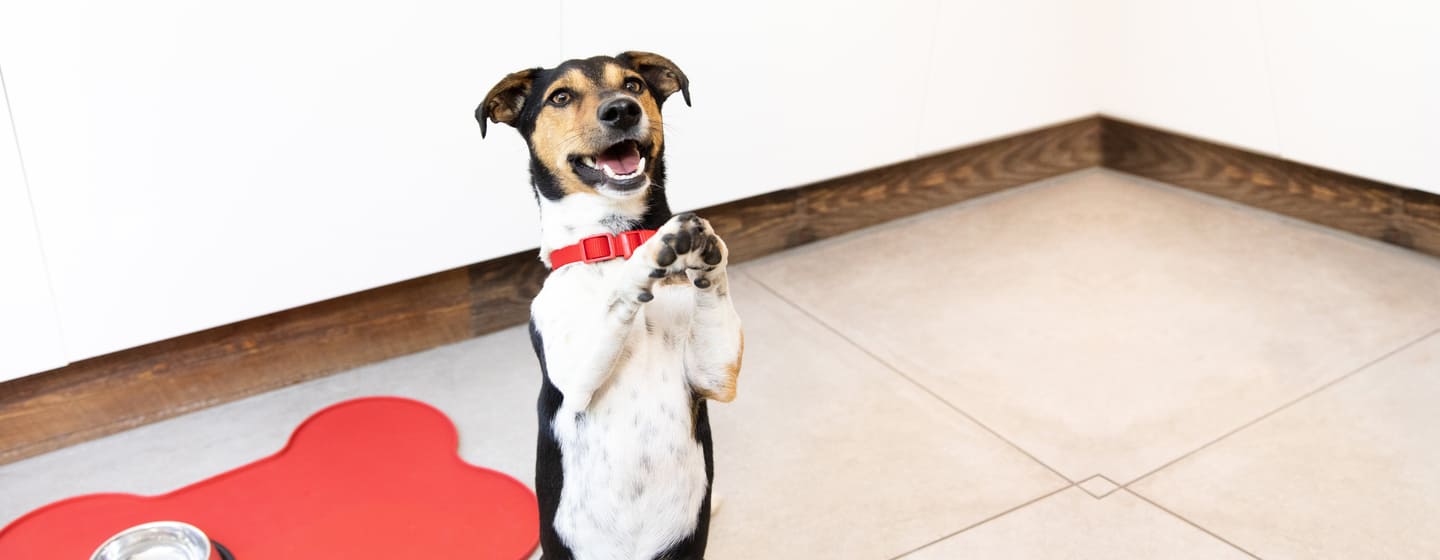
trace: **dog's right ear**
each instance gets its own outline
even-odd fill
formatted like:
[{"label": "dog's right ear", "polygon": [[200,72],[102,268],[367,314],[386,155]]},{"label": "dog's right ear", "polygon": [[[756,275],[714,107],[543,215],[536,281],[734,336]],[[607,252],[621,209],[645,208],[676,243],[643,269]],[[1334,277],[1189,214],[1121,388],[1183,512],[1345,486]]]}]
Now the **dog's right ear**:
[{"label": "dog's right ear", "polygon": [[480,126],[483,139],[487,131],[487,121],[507,124],[514,126],[523,108],[526,98],[530,92],[535,77],[541,69],[535,68],[520,71],[509,74],[493,87],[475,111],[475,116]]}]

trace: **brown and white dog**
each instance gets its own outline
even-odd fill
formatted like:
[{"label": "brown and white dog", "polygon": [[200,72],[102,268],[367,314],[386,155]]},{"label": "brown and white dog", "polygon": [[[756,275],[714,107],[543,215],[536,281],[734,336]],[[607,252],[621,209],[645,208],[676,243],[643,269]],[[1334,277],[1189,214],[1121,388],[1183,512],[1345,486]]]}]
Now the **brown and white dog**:
[{"label": "brown and white dog", "polygon": [[[731,302],[726,271],[729,250],[707,221],[690,212],[672,217],[665,197],[664,134],[660,110],[667,97],[679,91],[689,105],[688,79],[672,61],[652,53],[626,52],[515,72],[498,82],[475,111],[484,135],[487,120],[514,126],[529,145],[532,184],[540,210],[540,258],[553,269],[532,304],[530,328],[543,379],[538,402],[539,426],[535,486],[540,501],[543,559],[702,559],[709,527],[713,455],[706,400],[732,401],[744,347],[741,324]],[[598,241],[602,254],[631,252],[628,258],[594,259],[559,266],[551,259]],[[616,249],[608,236],[635,230],[657,230],[646,242]]]}]

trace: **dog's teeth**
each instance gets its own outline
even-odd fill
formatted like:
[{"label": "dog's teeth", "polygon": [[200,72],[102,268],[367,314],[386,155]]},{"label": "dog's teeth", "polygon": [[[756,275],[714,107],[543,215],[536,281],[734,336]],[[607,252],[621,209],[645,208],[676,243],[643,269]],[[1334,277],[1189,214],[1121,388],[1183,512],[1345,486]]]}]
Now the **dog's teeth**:
[{"label": "dog's teeth", "polygon": [[646,158],[642,156],[639,160],[637,167],[637,172],[644,169],[646,164]]},{"label": "dog's teeth", "polygon": [[619,180],[627,180],[637,176],[643,171],[639,168],[627,174],[620,174],[616,172],[607,164],[601,164],[600,168],[608,178]]},{"label": "dog's teeth", "polygon": [[594,157],[586,157],[582,158],[582,163],[589,167],[594,168],[596,167],[596,163]]}]

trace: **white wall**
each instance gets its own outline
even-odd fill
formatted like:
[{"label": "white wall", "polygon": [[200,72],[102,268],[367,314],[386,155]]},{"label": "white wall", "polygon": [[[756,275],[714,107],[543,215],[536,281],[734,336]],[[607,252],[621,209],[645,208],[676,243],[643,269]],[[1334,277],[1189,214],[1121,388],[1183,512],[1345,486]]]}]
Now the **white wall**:
[{"label": "white wall", "polygon": [[1362,2],[1333,0],[1218,0],[1207,2],[1105,0],[1096,7],[1114,16],[1099,21],[1095,31],[1103,80],[1099,108],[1104,113],[1314,165],[1440,194],[1440,166],[1433,165],[1440,148],[1440,3],[1427,0],[1382,0]]},{"label": "white wall", "polygon": [[1259,12],[1255,0],[1214,0],[1203,2],[1136,0],[1108,0],[1102,6],[1114,17],[1099,21],[1093,32],[1095,55],[1099,63],[1099,110],[1105,114],[1199,136],[1273,155],[1280,154],[1271,84],[1267,71]]},{"label": "white wall", "polygon": [[1301,0],[1259,0],[1282,155],[1287,158],[1440,194],[1440,53],[1440,3],[1429,0],[1374,0],[1363,2]]},{"label": "white wall", "polygon": [[492,140],[482,143],[472,112],[485,92],[506,71],[560,58],[558,28],[515,23],[556,18],[559,1],[512,3],[465,2],[343,3],[261,0],[238,3],[171,1],[138,3],[95,0],[36,0],[7,3],[0,25],[0,56],[8,83],[71,361],[494,257],[532,246],[535,228],[522,144]]},{"label": "white wall", "polygon": [[1091,29],[1101,15],[1086,3],[1060,0],[954,1],[942,1],[932,19],[935,38],[924,83],[925,98],[919,126],[919,149],[922,154],[939,152],[1096,113],[1098,92],[1094,78],[1100,66],[1093,54]]},{"label": "white wall", "polygon": [[[46,274],[41,246],[34,220],[7,104],[3,92],[3,79],[0,79],[0,381],[64,365],[65,361],[57,316]],[[6,69],[0,66],[0,77]]]}]

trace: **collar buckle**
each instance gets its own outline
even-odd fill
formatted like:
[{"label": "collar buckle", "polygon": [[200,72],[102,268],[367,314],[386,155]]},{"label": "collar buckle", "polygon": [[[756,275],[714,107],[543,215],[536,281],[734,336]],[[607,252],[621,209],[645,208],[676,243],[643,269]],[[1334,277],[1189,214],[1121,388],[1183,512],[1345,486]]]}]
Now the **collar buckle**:
[{"label": "collar buckle", "polygon": [[581,239],[578,245],[581,255],[581,262],[588,264],[610,260],[617,257],[612,234],[600,234]]}]

